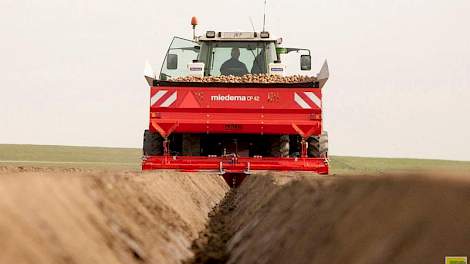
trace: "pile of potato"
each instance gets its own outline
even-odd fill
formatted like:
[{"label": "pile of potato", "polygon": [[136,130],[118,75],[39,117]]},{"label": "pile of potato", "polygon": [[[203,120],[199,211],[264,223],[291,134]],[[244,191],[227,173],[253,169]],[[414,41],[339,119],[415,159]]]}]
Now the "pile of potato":
[{"label": "pile of potato", "polygon": [[170,79],[169,81],[180,82],[205,82],[212,83],[210,82],[227,83],[303,83],[314,82],[318,80],[314,77],[298,75],[284,76],[277,75],[258,74],[248,74],[241,76],[235,76],[231,75],[225,76],[210,76],[200,77],[192,76],[178,77]]}]

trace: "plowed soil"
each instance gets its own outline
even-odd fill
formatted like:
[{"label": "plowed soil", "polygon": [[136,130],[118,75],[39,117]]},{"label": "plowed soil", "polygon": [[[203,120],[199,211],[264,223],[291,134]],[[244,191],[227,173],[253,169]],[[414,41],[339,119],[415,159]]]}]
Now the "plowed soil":
[{"label": "plowed soil", "polygon": [[192,242],[205,227],[208,213],[223,197],[228,188],[218,175],[197,173],[190,176],[186,174],[161,172],[157,175],[150,173],[143,174],[72,170],[57,170],[31,169],[21,170],[4,168],[0,175],[0,263],[168,263],[178,263],[192,256],[190,247]]},{"label": "plowed soil", "polygon": [[415,174],[349,177],[345,176],[291,176],[270,174],[265,176],[252,177],[239,189],[229,227],[234,236],[228,243],[228,250],[231,254],[228,263],[362,263],[444,263],[445,256],[470,256],[470,180],[469,176],[445,175],[425,175]]},{"label": "plowed soil", "polygon": [[2,167],[0,171],[0,263],[318,263],[443,263],[445,255],[470,255],[470,176],[436,173],[369,176],[316,176],[304,173],[259,173],[248,176],[239,189],[230,191],[221,177],[212,173],[195,173],[161,172],[144,173],[70,169],[43,169]]}]

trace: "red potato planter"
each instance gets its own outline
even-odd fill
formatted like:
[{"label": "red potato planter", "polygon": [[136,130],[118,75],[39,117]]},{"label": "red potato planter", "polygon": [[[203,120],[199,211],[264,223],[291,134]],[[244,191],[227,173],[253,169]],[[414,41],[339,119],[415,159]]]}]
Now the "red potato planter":
[{"label": "red potato planter", "polygon": [[[328,174],[327,140],[322,125],[322,89],[329,76],[326,62],[316,77],[296,76],[284,76],[285,67],[280,60],[282,54],[308,51],[308,55],[301,55],[301,69],[310,69],[310,51],[304,49],[280,48],[278,40],[270,39],[268,34],[246,34],[242,32],[240,36],[225,32],[208,32],[205,37],[198,37],[193,41],[175,38],[166,56],[159,78],[153,75],[151,70],[147,70],[146,78],[150,86],[150,104],[149,127],[144,136],[144,154],[142,162],[142,170],[171,169],[189,171],[210,170],[219,171],[230,186],[235,187],[254,170],[309,171],[321,174]],[[232,74],[224,75],[228,71]]]}]

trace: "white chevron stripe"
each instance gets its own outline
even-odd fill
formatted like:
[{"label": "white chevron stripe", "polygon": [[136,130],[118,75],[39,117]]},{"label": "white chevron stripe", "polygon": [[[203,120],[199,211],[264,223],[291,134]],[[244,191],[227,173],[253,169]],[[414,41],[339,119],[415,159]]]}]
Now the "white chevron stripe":
[{"label": "white chevron stripe", "polygon": [[294,99],[297,104],[304,109],[311,109],[311,105],[310,107],[297,93],[294,93]]},{"label": "white chevron stripe", "polygon": [[159,91],[151,97],[150,105],[152,106],[163,96],[168,92],[165,90],[161,90]]},{"label": "white chevron stripe", "polygon": [[160,106],[161,107],[167,107],[169,106],[176,101],[177,97],[177,92],[175,91],[172,95],[165,100]]},{"label": "white chevron stripe", "polygon": [[305,95],[319,108],[321,108],[321,102],[320,98],[319,98],[312,92],[304,92]]}]

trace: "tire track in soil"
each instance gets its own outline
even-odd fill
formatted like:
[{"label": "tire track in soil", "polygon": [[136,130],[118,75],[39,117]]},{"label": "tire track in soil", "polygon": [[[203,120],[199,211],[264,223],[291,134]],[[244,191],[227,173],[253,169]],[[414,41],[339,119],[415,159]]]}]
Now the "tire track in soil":
[{"label": "tire track in soil", "polygon": [[229,223],[230,213],[236,208],[235,201],[237,193],[237,189],[232,189],[226,193],[226,194],[222,201],[216,206],[212,210],[209,214],[209,220],[205,230],[200,233],[197,239],[193,241],[191,248],[194,253],[194,257],[183,262],[183,264],[205,264],[226,263],[231,255],[227,250],[227,244],[233,235],[227,225]]}]

